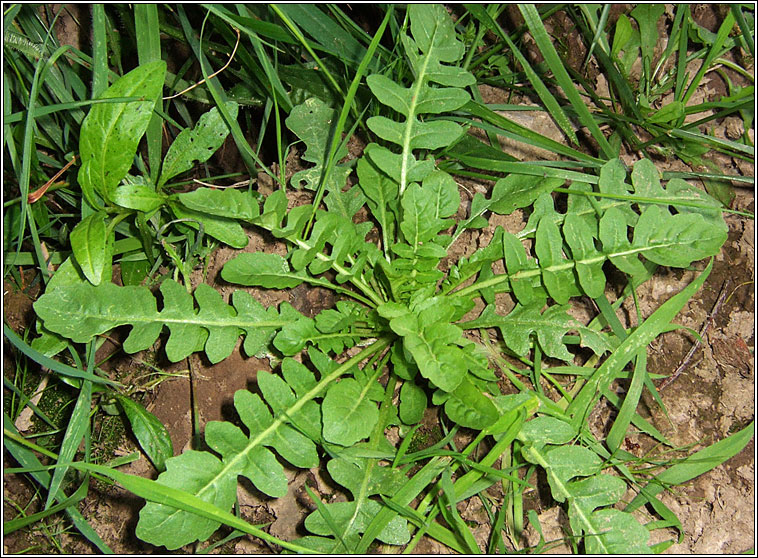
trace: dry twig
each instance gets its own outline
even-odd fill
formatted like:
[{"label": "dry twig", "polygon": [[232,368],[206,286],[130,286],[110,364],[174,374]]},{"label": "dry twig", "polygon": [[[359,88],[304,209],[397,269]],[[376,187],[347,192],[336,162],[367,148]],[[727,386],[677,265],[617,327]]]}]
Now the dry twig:
[{"label": "dry twig", "polygon": [[707,317],[700,331],[695,343],[688,352],[672,375],[665,379],[658,387],[658,391],[660,391],[673,382],[684,370],[688,365],[699,346],[708,328],[715,318],[726,297],[727,291],[730,281],[726,280],[722,285],[719,295],[711,311]]}]

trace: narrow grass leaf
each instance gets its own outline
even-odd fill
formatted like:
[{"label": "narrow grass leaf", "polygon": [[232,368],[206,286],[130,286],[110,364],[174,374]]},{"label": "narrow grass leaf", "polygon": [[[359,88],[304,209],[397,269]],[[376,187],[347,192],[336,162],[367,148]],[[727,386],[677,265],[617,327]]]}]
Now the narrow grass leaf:
[{"label": "narrow grass leaf", "polygon": [[647,356],[645,351],[640,351],[637,355],[631,382],[627,391],[626,396],[617,416],[606,439],[606,443],[611,453],[615,452],[619,447],[626,435],[627,429],[633,418],[636,413],[637,405],[643,389],[645,376],[647,373]]},{"label": "narrow grass leaf", "polygon": [[440,501],[440,509],[442,513],[452,519],[450,523],[458,537],[464,541],[468,553],[473,554],[481,554],[481,550],[478,545],[470,529],[459,515],[456,504],[455,492],[449,471],[444,471],[441,477],[439,484],[447,501],[447,505],[443,505]]},{"label": "narrow grass leaf", "polygon": [[27,356],[42,366],[63,375],[86,380],[94,383],[110,385],[117,387],[123,387],[120,383],[112,381],[108,379],[99,377],[86,370],[81,370],[59,362],[42,354],[31,347],[27,344],[4,323],[4,334],[12,344]]},{"label": "narrow grass leaf", "polygon": [[702,79],[711,66],[716,57],[721,54],[722,47],[729,36],[735,24],[734,13],[729,11],[719,27],[716,37],[701,65],[697,73],[690,83],[681,101],[685,106],[699,86]]},{"label": "narrow grass leaf", "polygon": [[702,285],[712,269],[711,261],[704,271],[684,289],[661,305],[650,317],[622,342],[619,346],[596,371],[570,404],[567,409],[567,414],[574,416],[575,420],[580,420],[586,416],[597,396],[597,390],[608,385],[631,359],[637,353],[645,348],[655,338],[669,327],[670,322],[686,303]]},{"label": "narrow grass leaf", "polygon": [[[145,64],[161,60],[161,47],[158,8],[157,4],[134,4],[134,22],[139,64]],[[148,158],[151,182],[155,183],[158,178],[162,153],[162,119],[157,113],[153,113],[146,130],[146,140],[148,151]]]},{"label": "narrow grass leaf", "polygon": [[581,97],[575,85],[569,76],[562,61],[554,47],[534,5],[530,4],[518,6],[539,49],[561,88],[576,112],[582,125],[587,127],[593,137],[597,141],[604,156],[609,159],[615,157],[615,152],[606,139],[595,120],[589,111],[585,102]]},{"label": "narrow grass leaf", "polygon": [[93,56],[91,97],[94,99],[99,98],[108,86],[108,59],[107,30],[106,32],[107,19],[105,13],[105,6],[102,4],[93,4],[92,9],[92,52]]},{"label": "narrow grass leaf", "polygon": [[45,518],[58,512],[74,506],[87,496],[88,483],[86,480],[71,496],[50,507],[45,510],[29,515],[14,519],[3,523],[3,535],[7,536],[17,530],[42,520]]},{"label": "narrow grass leaf", "polygon": [[79,394],[65,433],[59,454],[58,462],[63,465],[55,469],[48,490],[48,494],[45,505],[45,509],[49,508],[55,499],[56,495],[61,487],[68,468],[65,464],[69,464],[73,461],[81,442],[89,428],[89,419],[92,396],[92,383],[85,380],[81,385]]},{"label": "narrow grass leaf", "polygon": [[626,511],[632,511],[638,508],[651,498],[663,491],[669,486],[682,484],[694,478],[707,472],[723,463],[744,449],[753,437],[754,433],[754,423],[752,422],[743,429],[693,454],[680,463],[673,465],[655,476],[653,480],[644,489],[644,493],[637,496],[626,506]]},{"label": "narrow grass leaf", "polygon": [[526,58],[500,26],[490,15],[481,4],[465,4],[466,10],[488,28],[499,36],[506,44],[522,68],[535,91],[544,104],[548,112],[561,129],[574,145],[578,145],[578,140],[569,120],[561,106],[534,70]]},{"label": "narrow grass leaf", "polygon": [[[46,488],[50,486],[51,475],[46,471],[33,451],[17,442],[8,436],[4,436],[5,447],[18,463],[30,470],[29,475],[42,487]],[[91,525],[81,514],[75,506],[68,506],[63,510],[74,526],[81,534],[104,554],[113,554],[114,552],[101,538]],[[19,435],[8,415],[4,413],[4,421],[5,429],[16,435]],[[60,489],[55,496],[58,502],[65,500],[67,496]]]}]

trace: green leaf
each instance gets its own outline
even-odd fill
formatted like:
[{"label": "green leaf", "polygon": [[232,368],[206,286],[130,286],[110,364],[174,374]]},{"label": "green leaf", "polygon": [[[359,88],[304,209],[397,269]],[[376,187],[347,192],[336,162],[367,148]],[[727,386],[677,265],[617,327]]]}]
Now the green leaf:
[{"label": "green leaf", "polygon": [[[160,177],[157,184],[158,188],[162,187],[168,180],[192,168],[196,163],[202,163],[208,160],[222,145],[229,133],[229,128],[216,107],[200,116],[194,128],[183,130],[176,138],[167,151],[163,163]],[[226,103],[226,108],[231,118],[236,119],[239,105],[231,101]]]},{"label": "green leaf", "polygon": [[177,218],[186,219],[185,224],[195,229],[199,230],[201,226],[205,233],[222,242],[234,248],[241,249],[245,247],[249,241],[246,233],[236,220],[212,215],[203,211],[197,211],[186,207],[177,203],[171,203],[170,206]]},{"label": "green leaf", "polygon": [[[278,431],[293,432],[288,423],[303,413],[303,418],[309,420],[306,404],[311,402],[320,392],[367,357],[386,348],[390,341],[382,339],[341,365],[316,352],[311,352],[311,358],[314,362],[323,357],[324,377],[304,394],[298,393],[297,400],[290,405],[291,398],[277,381],[264,380],[267,397],[271,397],[272,407],[278,410],[275,418],[258,395],[242,390],[235,393],[234,405],[250,435],[245,435],[241,429],[229,422],[210,422],[206,428],[206,444],[221,455],[221,459],[207,452],[188,451],[177,457],[166,460],[167,470],[158,479],[158,483],[171,487],[181,486],[184,491],[226,512],[235,501],[238,475],[246,476],[260,491],[273,497],[283,497],[287,492],[287,479],[282,466],[271,451],[262,446],[272,446],[278,451],[300,453],[308,458],[303,461],[312,462],[306,451],[291,447],[292,442],[313,443],[302,436],[296,440],[285,433],[278,437]],[[220,524],[211,516],[185,511],[188,506],[171,507],[177,505],[173,499],[168,504],[151,502],[141,512],[136,534],[145,541],[172,549],[194,541],[207,539]],[[309,381],[295,368],[283,366],[289,378],[300,377],[298,390],[307,389]]]},{"label": "green leaf", "polygon": [[702,215],[693,213],[682,213],[672,216],[659,206],[649,206],[642,214],[635,229],[632,248],[640,251],[646,259],[658,264],[674,267],[688,267],[693,261],[716,255],[727,238],[727,231],[708,222]]},{"label": "green leaf", "polygon": [[439,232],[451,224],[442,217],[448,217],[457,211],[460,200],[457,187],[452,177],[448,174],[441,171],[436,171],[425,178],[422,187],[413,182],[406,191],[401,202],[403,209],[403,218],[400,227],[408,243],[413,247],[430,240]]},{"label": "green leaf", "polygon": [[259,216],[260,211],[257,203],[251,193],[234,189],[225,189],[221,190],[202,187],[190,192],[177,194],[175,198],[187,208],[196,211],[230,219],[237,219],[247,221],[251,221]]},{"label": "green leaf", "polygon": [[540,416],[526,422],[523,426],[519,435],[522,440],[536,444],[552,444],[557,445],[570,443],[577,434],[575,428],[570,424],[554,417],[546,416]]},{"label": "green leaf", "polygon": [[388,249],[388,240],[393,233],[397,210],[398,184],[376,168],[368,157],[361,157],[358,162],[356,168],[359,181],[358,185],[366,197],[368,205],[381,228],[385,244],[384,249]]},{"label": "green leaf", "polygon": [[631,245],[628,239],[628,229],[621,211],[615,208],[609,208],[600,220],[599,229],[599,238],[602,244],[604,253],[609,254],[610,261],[620,270],[634,277],[645,275],[646,270],[635,251],[631,250]]},{"label": "green leaf", "polygon": [[618,477],[601,474],[583,480],[568,482],[567,487],[571,495],[569,499],[569,517],[572,529],[575,534],[585,533],[585,550],[594,554],[615,554],[624,553],[647,554],[652,553],[647,544],[649,537],[649,531],[637,521],[632,514],[613,509],[596,509],[601,507],[614,505],[621,499],[626,491],[626,483]]},{"label": "green leaf", "polygon": [[640,31],[640,40],[641,52],[643,59],[647,58],[646,64],[648,69],[652,63],[655,47],[658,42],[660,34],[657,27],[658,19],[665,13],[665,6],[661,4],[649,4],[644,3],[636,5],[630,15],[637,21]]},{"label": "green leaf", "polygon": [[533,287],[531,279],[521,272],[533,271],[537,267],[535,262],[527,257],[524,247],[519,239],[507,231],[503,233],[503,247],[506,270],[507,270],[512,291],[520,303],[525,306],[529,306],[538,303],[542,305],[546,296],[538,291]]},{"label": "green leaf", "polygon": [[[383,116],[373,116],[366,121],[368,127],[381,138],[401,147],[401,154],[397,155],[373,145],[366,149],[373,162],[389,176],[398,182],[400,196],[404,195],[407,187],[412,183],[423,179],[433,166],[420,164],[411,152],[415,149],[434,149],[449,146],[461,137],[463,130],[458,124],[446,120],[422,121],[417,116],[424,114],[439,114],[459,108],[470,100],[469,94],[461,88],[473,84],[475,80],[474,76],[461,68],[446,64],[457,61],[463,56],[464,46],[457,38],[453,24],[448,14],[441,5],[410,5],[408,11],[413,39],[401,34],[401,40],[414,72],[415,82],[407,89],[376,73],[367,77],[367,84],[379,101],[393,108],[405,118],[405,122],[397,122]],[[430,82],[453,87],[430,87]]]},{"label": "green leaf", "polygon": [[405,88],[383,75],[375,74],[367,77],[367,83],[378,100],[382,103],[389,106],[399,113],[407,116],[413,109],[420,113],[439,113],[453,111],[459,109],[470,100],[470,96],[465,90],[454,88],[423,89],[421,98],[413,99],[413,88]]},{"label": "green leaf", "polygon": [[409,16],[411,20],[411,31],[418,46],[425,53],[434,52],[436,58],[445,62],[455,62],[462,57],[464,50],[464,45],[456,36],[454,25],[447,12],[441,5],[428,4],[409,5]]},{"label": "green leaf", "polygon": [[538,258],[545,287],[552,298],[560,304],[565,304],[573,294],[569,287],[575,284],[573,273],[570,265],[566,265],[566,260],[563,255],[561,234],[557,226],[552,220],[542,218],[538,224],[535,241],[535,251]]},{"label": "green leaf", "polygon": [[105,221],[108,215],[102,210],[87,217],[77,224],[70,234],[70,240],[75,259],[87,279],[94,285],[98,285],[102,282],[103,272],[107,265],[110,269],[111,255],[108,251],[108,233]]},{"label": "green leaf", "polygon": [[331,459],[327,464],[327,469],[332,479],[339,484],[349,489],[353,496],[357,498],[362,494],[364,498],[371,495],[381,494],[391,497],[404,486],[407,480],[404,473],[399,469],[386,466],[380,466],[375,460],[359,458],[354,460],[342,457]]},{"label": "green leaf", "polygon": [[624,49],[629,42],[635,36],[635,31],[632,27],[629,18],[624,14],[620,14],[615,29],[613,42],[611,52],[611,57],[616,57],[620,51]]},{"label": "green leaf", "polygon": [[535,334],[542,349],[546,355],[566,361],[573,361],[573,355],[569,353],[562,341],[564,335],[576,326],[566,313],[567,306],[552,306],[540,314],[541,305],[525,306],[519,304],[506,316],[499,316],[495,311],[494,305],[488,305],[477,319],[463,324],[464,328],[496,327],[500,330],[506,345],[517,354],[525,357],[529,351],[531,334]]},{"label": "green leaf", "polygon": [[[167,486],[156,481],[133,475],[129,475],[104,466],[79,462],[71,465],[76,469],[87,472],[93,472],[112,479],[137,496],[153,501],[161,502],[169,506],[173,506],[186,512],[185,519],[197,517],[213,522],[222,523],[254,536],[282,546],[296,552],[308,553],[309,549],[276,538],[252,525],[231,513],[216,506],[211,505],[194,495],[183,490]],[[156,532],[168,541],[171,546],[166,548],[174,549],[197,540],[194,532],[190,534],[187,543],[176,542],[184,540],[182,536],[187,537],[187,532],[181,529],[177,531],[166,533],[160,533],[160,525],[152,525],[138,524],[137,529],[143,533]],[[189,530],[196,526],[191,519],[184,523]]]},{"label": "green leaf", "polygon": [[445,403],[445,412],[452,421],[462,426],[479,430],[484,429],[496,422],[500,415],[494,403],[479,390],[476,386],[466,379],[463,379],[455,390],[450,393],[450,397]]},{"label": "green leaf", "polygon": [[322,404],[323,422],[323,433],[324,439],[330,442],[344,446],[350,446],[369,436],[379,417],[379,411],[375,404],[368,399],[366,390],[355,380],[351,378],[345,378],[330,387],[325,396]]},{"label": "green leaf", "polygon": [[[287,417],[289,421],[309,437],[304,436],[301,432],[286,424],[279,427],[276,431],[266,442],[276,449],[278,453],[294,466],[302,468],[310,468],[318,466],[319,460],[316,447],[312,440],[320,441],[320,435],[318,429],[320,422],[320,414],[315,403],[311,402],[316,409],[302,409],[297,414]],[[262,371],[258,371],[257,376],[258,385],[265,399],[277,416],[281,416],[296,403],[296,398],[284,380],[279,376]],[[309,423],[314,418],[319,418],[318,423],[314,425]],[[243,394],[247,392],[237,392]]]},{"label": "green leaf", "polygon": [[294,355],[303,349],[308,342],[318,336],[319,333],[315,326],[314,320],[306,317],[298,317],[298,319],[293,319],[284,325],[281,330],[276,336],[273,343],[275,347],[285,355],[290,356]]},{"label": "green leaf", "polygon": [[649,123],[653,123],[664,124],[677,121],[685,116],[685,106],[679,101],[672,101],[664,106],[649,117],[647,119]]},{"label": "green leaf", "polygon": [[[367,500],[358,508],[356,502],[336,502],[325,505],[334,522],[338,525],[350,525],[350,529],[345,535],[364,532],[375,516],[379,513],[382,508],[380,504],[372,500]],[[375,538],[388,544],[399,545],[405,544],[411,539],[406,520],[396,515],[380,532]],[[305,518],[305,527],[311,532],[321,535],[332,535],[332,530],[317,509]]]},{"label": "green leaf", "polygon": [[493,188],[488,207],[493,212],[504,215],[508,215],[517,209],[529,206],[543,193],[549,193],[563,184],[564,180],[556,178],[545,178],[536,176],[511,173],[506,177],[498,180]]},{"label": "green leaf", "polygon": [[166,468],[165,463],[168,458],[173,457],[173,447],[170,436],[165,426],[151,413],[138,403],[128,397],[117,395],[117,399],[130,424],[132,432],[142,448],[158,471],[163,472]]},{"label": "green leaf", "polygon": [[376,166],[384,173],[399,184],[402,179],[403,168],[405,168],[406,183],[415,182],[419,182],[426,176],[433,171],[435,167],[434,162],[428,159],[417,161],[409,150],[404,158],[401,154],[393,153],[386,148],[377,144],[373,143],[366,146],[365,153]]},{"label": "green leaf", "polygon": [[413,124],[411,137],[407,138],[406,125],[381,116],[375,116],[368,119],[366,123],[372,132],[381,138],[392,143],[402,145],[408,150],[421,149],[437,149],[451,145],[465,132],[459,124],[447,121],[417,122]]},{"label": "green leaf", "polygon": [[563,227],[563,233],[572,253],[572,257],[576,261],[575,268],[579,283],[586,294],[591,298],[595,298],[603,294],[605,285],[605,276],[602,269],[605,259],[603,255],[598,256],[593,237],[591,232],[583,220],[576,214],[570,213],[565,216]]},{"label": "green leaf", "polygon": [[403,382],[400,392],[400,403],[398,411],[400,419],[406,424],[411,425],[416,424],[422,420],[425,411],[428,403],[427,396],[423,388],[411,380]]},{"label": "green leaf", "polygon": [[[204,284],[198,286],[196,296],[200,309],[195,311],[192,297],[181,285],[169,279],[162,282],[163,309],[158,313],[156,300],[148,288],[133,286],[122,287],[109,283],[94,287],[88,284],[65,286],[46,293],[35,302],[35,310],[47,328],[77,342],[87,342],[93,337],[121,325],[132,325],[132,331],[124,343],[124,350],[131,353],[146,349],[155,342],[164,325],[168,327],[171,334],[166,345],[166,353],[169,360],[175,362],[204,347],[210,359],[216,363],[230,354],[241,331],[246,335],[244,349],[251,356],[264,349],[281,327],[305,318],[286,303],[281,305],[280,312],[273,308],[266,309],[246,292],[237,291],[232,295],[233,306],[226,305],[216,291]],[[71,312],[78,316],[76,320],[70,320]],[[118,303],[128,299],[128,306]]]},{"label": "green leaf", "polygon": [[81,164],[78,179],[84,193],[91,205],[98,207],[94,194],[98,194],[107,200],[112,200],[115,188],[131,168],[140,139],[144,135],[153,113],[153,109],[162,89],[167,64],[161,60],[139,66],[119,79],[104,92],[100,99],[137,96],[143,99],[127,102],[108,102],[95,104],[82,122],[79,147]]},{"label": "green leaf", "polygon": [[[303,160],[315,164],[314,167],[295,173],[291,179],[291,184],[298,189],[304,185],[307,189],[316,190],[321,182],[322,176],[326,168],[332,126],[337,117],[336,111],[317,98],[309,98],[303,103],[293,108],[285,122],[288,128],[294,132],[306,145],[306,152],[301,156]],[[327,179],[326,189],[339,196],[350,171],[349,167],[342,165],[336,165]],[[344,146],[334,154],[335,160],[340,160],[348,154]]]},{"label": "green leaf", "polygon": [[221,275],[224,280],[233,283],[250,286],[257,286],[282,289],[295,287],[308,279],[308,275],[303,272],[293,272],[285,259],[277,254],[257,252],[253,253],[244,253],[239,255],[225,264],[222,270]]},{"label": "green leaf", "polygon": [[[231,475],[218,475],[223,469],[222,461],[210,453],[188,450],[180,455],[166,461],[166,471],[159,475],[157,483],[196,495],[204,501],[225,511],[230,509],[236,498],[236,478]],[[140,511],[136,531],[137,537],[152,544],[173,550],[197,540],[207,540],[220,526],[220,522],[155,502],[148,502]]]},{"label": "green leaf", "polygon": [[594,512],[590,517],[591,525],[585,538],[585,551],[589,554],[629,554],[636,555],[653,553],[647,544],[651,533],[635,519],[633,515],[614,509],[602,509]]},{"label": "green leaf", "polygon": [[154,211],[163,205],[166,200],[161,194],[157,193],[151,188],[143,184],[126,184],[116,188],[113,197],[113,203],[125,208],[138,210],[147,213]]}]

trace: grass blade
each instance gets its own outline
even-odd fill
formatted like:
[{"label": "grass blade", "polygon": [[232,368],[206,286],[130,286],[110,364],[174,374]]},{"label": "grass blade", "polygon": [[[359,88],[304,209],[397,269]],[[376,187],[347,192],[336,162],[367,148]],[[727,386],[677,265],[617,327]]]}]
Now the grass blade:
[{"label": "grass blade", "polygon": [[518,6],[535,41],[552,72],[556,80],[576,112],[581,124],[587,128],[598,143],[605,158],[609,159],[615,157],[615,152],[606,139],[584,102],[567,72],[563,63],[553,45],[534,5],[530,4]]},{"label": "grass blade", "polygon": [[100,474],[113,480],[137,496],[199,515],[229,526],[295,552],[310,554],[317,553],[314,550],[281,540],[250,524],[232,514],[204,501],[193,495],[142,477],[123,473],[107,467],[90,463],[75,462],[68,465],[76,469]]},{"label": "grass blade", "polygon": [[715,40],[702,63],[697,73],[688,87],[682,99],[682,103],[686,105],[690,98],[694,94],[706,72],[711,68],[711,65],[716,57],[721,54],[722,47],[733,27],[735,22],[734,16],[732,11],[730,11],[720,26]]},{"label": "grass blade", "polygon": [[578,140],[569,120],[556,98],[553,96],[519,49],[497,23],[481,5],[473,4],[465,4],[466,9],[481,23],[499,36],[506,43],[526,74],[535,91],[556,123],[571,141],[574,145],[578,145]]},{"label": "grass blade", "polygon": [[[24,467],[33,470],[30,474],[33,479],[43,487],[47,488],[50,484],[51,476],[44,468],[32,451],[7,435],[4,436],[5,447],[18,463]],[[76,507],[68,506],[64,511],[79,532],[102,552],[106,554],[114,554],[113,550],[104,542],[93,528],[81,514]],[[19,435],[8,416],[4,414],[4,422],[6,430],[12,435]],[[63,501],[67,496],[60,490],[56,495],[57,501]]]},{"label": "grass blade", "polygon": [[77,378],[96,383],[110,385],[116,387],[123,387],[120,383],[96,376],[92,372],[78,369],[59,362],[40,353],[27,344],[10,328],[4,324],[4,334],[12,344],[28,357],[42,366],[65,376]]},{"label": "grass blade", "polygon": [[31,515],[25,516],[5,522],[3,525],[3,535],[6,536],[15,531],[36,522],[65,509],[73,506],[86,497],[88,486],[88,482],[84,481],[71,497],[65,499],[47,509]]},{"label": "grass blade", "polygon": [[[89,438],[90,418],[90,411],[92,400],[92,382],[86,380],[81,383],[80,392],[70,418],[59,453],[58,462],[68,463],[73,461],[82,440]],[[45,509],[50,507],[62,485],[67,469],[65,465],[55,469],[49,486]],[[91,342],[88,347],[88,372],[91,373],[94,366],[95,352],[95,343]]]},{"label": "grass blade", "polygon": [[[450,465],[451,459],[447,457],[434,457],[429,461],[388,501],[394,505],[402,507],[408,506],[442,471]],[[367,527],[361,540],[355,549],[355,554],[362,554],[366,552],[369,546],[398,512],[388,507],[384,507],[374,518]]]},{"label": "grass blade", "polygon": [[624,511],[632,511],[638,508],[648,500],[661,492],[668,486],[681,484],[707,472],[723,463],[744,449],[752,438],[754,431],[754,422],[751,423],[738,432],[705,448],[688,457],[682,462],[672,466],[656,476],[644,489],[644,494],[639,495],[626,507]]},{"label": "grass blade", "polygon": [[[161,59],[160,34],[157,4],[143,4],[139,3],[134,5],[135,31],[136,35],[139,63],[146,64]],[[157,181],[160,168],[162,145],[161,133],[162,129],[162,122],[159,114],[153,113],[147,128],[146,135],[150,176],[154,185]]]},{"label": "grass blade", "polygon": [[107,41],[107,33],[106,29],[107,21],[103,4],[93,4],[92,9],[93,56],[91,97],[94,99],[99,98],[108,86],[108,64]]},{"label": "grass blade", "polygon": [[637,354],[632,380],[620,409],[606,440],[606,444],[613,454],[620,446],[626,435],[627,430],[636,412],[637,407],[644,385],[644,380],[647,373],[647,356],[644,350]]},{"label": "grass blade", "polygon": [[743,13],[741,5],[733,4],[731,6],[732,15],[737,22],[742,33],[742,37],[748,48],[752,57],[755,58],[755,49],[754,38],[751,34]]},{"label": "grass blade", "polygon": [[331,142],[324,171],[321,176],[315,200],[313,204],[313,212],[304,232],[309,230],[318,208],[324,195],[325,186],[328,182],[329,177],[337,162],[336,155],[342,142],[342,134],[357,91],[364,75],[367,70],[393,12],[394,7],[390,6],[356,71],[345,98],[342,109],[332,133]]},{"label": "grass blade", "polygon": [[650,317],[622,342],[619,346],[596,371],[584,386],[567,409],[567,414],[574,416],[574,421],[583,420],[597,395],[598,389],[607,385],[640,350],[644,350],[647,345],[669,326],[670,322],[686,303],[702,285],[712,269],[712,260],[702,273],[684,289],[661,305]]}]

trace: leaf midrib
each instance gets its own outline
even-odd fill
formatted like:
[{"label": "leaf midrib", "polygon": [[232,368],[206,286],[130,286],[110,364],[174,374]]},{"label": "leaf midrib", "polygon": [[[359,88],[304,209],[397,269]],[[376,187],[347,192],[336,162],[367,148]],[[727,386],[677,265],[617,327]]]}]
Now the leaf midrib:
[{"label": "leaf midrib", "polygon": [[[249,438],[249,443],[241,452],[231,459],[223,463],[223,467],[212,480],[195,493],[195,496],[200,497],[220,480],[238,468],[237,464],[242,460],[247,458],[247,455],[280,426],[299,410],[306,403],[314,398],[330,383],[369,356],[384,349],[391,342],[389,337],[379,338],[373,345],[368,347],[344,363],[327,376],[323,378],[310,390],[306,393],[284,412],[279,415],[269,426],[253,438]],[[175,509],[173,513],[167,515],[167,520],[184,510]]]},{"label": "leaf midrib", "polygon": [[672,241],[656,244],[633,248],[619,252],[607,253],[600,253],[596,256],[580,260],[566,260],[562,263],[544,267],[536,267],[532,269],[522,270],[512,274],[501,274],[481,282],[478,282],[458,291],[451,293],[452,296],[462,296],[486,288],[491,287],[512,279],[523,279],[538,276],[545,272],[554,273],[570,269],[578,265],[591,265],[603,262],[607,259],[615,258],[644,253],[650,251],[677,246],[690,243]]}]

